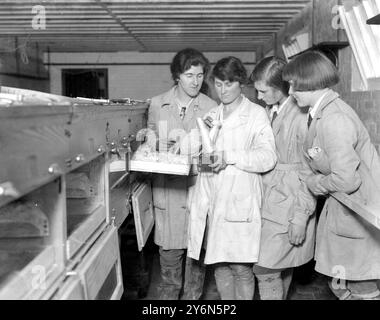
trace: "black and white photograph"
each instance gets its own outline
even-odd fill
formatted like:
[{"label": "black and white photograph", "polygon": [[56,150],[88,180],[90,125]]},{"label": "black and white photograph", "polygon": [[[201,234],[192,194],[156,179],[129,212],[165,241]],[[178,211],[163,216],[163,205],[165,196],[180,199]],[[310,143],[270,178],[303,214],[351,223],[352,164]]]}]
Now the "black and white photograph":
[{"label": "black and white photograph", "polygon": [[134,318],[222,316],[239,318],[243,307],[249,312],[261,304],[258,300],[334,301],[338,308],[341,300],[380,300],[380,0],[1,0],[0,5],[0,300],[119,300]]}]

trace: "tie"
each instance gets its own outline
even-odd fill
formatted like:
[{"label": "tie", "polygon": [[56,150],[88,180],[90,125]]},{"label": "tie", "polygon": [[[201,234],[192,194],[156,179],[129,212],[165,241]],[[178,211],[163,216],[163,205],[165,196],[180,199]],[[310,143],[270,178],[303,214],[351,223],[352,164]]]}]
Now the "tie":
[{"label": "tie", "polygon": [[276,118],[278,114],[277,111],[274,111],[272,117],[271,124],[273,127],[273,123]]},{"label": "tie", "polygon": [[180,116],[181,120],[183,120],[185,115],[186,109],[186,107],[182,107],[180,111]]},{"label": "tie", "polygon": [[309,129],[311,123],[313,119],[311,115],[309,113],[308,116],[308,118],[307,125]]}]

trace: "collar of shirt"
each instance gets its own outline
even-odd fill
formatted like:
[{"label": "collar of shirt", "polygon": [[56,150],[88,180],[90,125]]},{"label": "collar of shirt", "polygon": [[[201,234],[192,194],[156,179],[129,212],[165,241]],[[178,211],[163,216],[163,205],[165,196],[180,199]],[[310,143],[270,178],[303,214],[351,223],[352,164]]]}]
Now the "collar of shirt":
[{"label": "collar of shirt", "polygon": [[270,116],[271,120],[273,117],[273,113],[276,112],[277,112],[277,117],[283,108],[287,103],[291,97],[290,96],[280,105],[276,104],[272,106],[272,108],[270,110]]},{"label": "collar of shirt", "polygon": [[[175,92],[177,88],[177,85],[175,85],[164,95],[163,99],[163,103],[161,104],[161,108],[166,107],[171,105],[176,106],[177,106],[176,98],[175,96]],[[201,93],[199,93],[194,99],[193,97],[194,105],[194,111],[198,110],[199,108],[201,111],[202,107],[199,100]],[[179,110],[182,107],[178,106]],[[190,102],[189,106],[191,104]]]},{"label": "collar of shirt", "polygon": [[321,96],[317,101],[314,106],[310,108],[308,113],[309,113],[312,118],[314,118],[315,115],[324,97],[327,95],[328,91],[325,92],[325,93],[321,95]]}]

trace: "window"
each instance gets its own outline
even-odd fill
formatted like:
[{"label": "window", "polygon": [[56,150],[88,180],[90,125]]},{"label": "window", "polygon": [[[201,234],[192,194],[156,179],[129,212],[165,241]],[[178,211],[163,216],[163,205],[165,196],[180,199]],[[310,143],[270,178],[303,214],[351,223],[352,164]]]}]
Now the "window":
[{"label": "window", "polygon": [[108,99],[108,69],[62,69],[62,95],[70,97],[78,97],[98,99]]},{"label": "window", "polygon": [[367,24],[367,21],[380,13],[380,0],[364,0],[348,9],[344,6],[339,6],[339,13],[355,58],[363,84],[365,90],[380,90],[380,25],[375,25]]}]

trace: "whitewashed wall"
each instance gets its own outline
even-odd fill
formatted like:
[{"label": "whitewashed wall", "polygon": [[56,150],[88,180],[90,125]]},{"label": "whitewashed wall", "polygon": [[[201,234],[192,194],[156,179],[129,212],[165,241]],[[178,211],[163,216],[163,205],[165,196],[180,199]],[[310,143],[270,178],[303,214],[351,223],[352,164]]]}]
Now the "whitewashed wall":
[{"label": "whitewashed wall", "polygon": [[[175,53],[171,52],[163,53],[117,52],[119,53],[50,53],[49,57],[45,57],[45,63],[49,65],[50,75],[50,92],[56,94],[62,94],[62,79],[61,70],[68,68],[108,68],[108,78],[109,98],[116,98],[128,97],[136,99],[145,99],[161,93],[169,89],[173,83],[170,72],[170,63]],[[223,57],[231,55],[238,57],[244,62],[249,72],[252,70],[256,61],[256,56],[254,52],[205,52],[205,54],[212,64]]]}]

